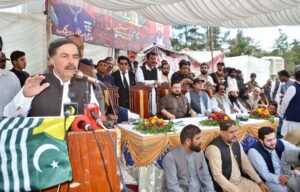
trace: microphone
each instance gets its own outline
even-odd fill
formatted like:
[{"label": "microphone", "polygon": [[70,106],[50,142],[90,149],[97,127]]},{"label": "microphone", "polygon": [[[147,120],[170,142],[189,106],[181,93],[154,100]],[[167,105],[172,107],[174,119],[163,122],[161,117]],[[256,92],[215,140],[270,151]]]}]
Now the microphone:
[{"label": "microphone", "polygon": [[96,112],[95,110],[91,110],[90,113],[92,117],[96,122],[99,126],[103,126],[103,124],[99,117],[99,116]]},{"label": "microphone", "polygon": [[99,118],[99,109],[98,105],[94,103],[89,103],[91,104],[84,104],[85,114],[89,119],[89,120],[91,123],[92,127],[96,128],[94,129],[98,129],[102,127],[103,127],[102,121],[106,121],[106,118],[104,116],[100,116]]},{"label": "microphone", "polygon": [[79,70],[77,70],[74,75],[75,78],[80,79],[86,78],[90,83],[95,84],[99,84],[103,86],[106,86],[104,83],[94,78],[84,74],[84,73]]},{"label": "microphone", "polygon": [[90,121],[88,117],[83,115],[78,115],[75,119],[72,124],[71,130],[74,131],[81,131],[86,130],[84,131],[89,131],[93,130],[93,126],[92,126]]},{"label": "microphone", "polygon": [[71,116],[72,115],[77,115],[78,113],[78,103],[71,102],[73,103],[65,103],[63,104],[64,116],[67,117]]}]

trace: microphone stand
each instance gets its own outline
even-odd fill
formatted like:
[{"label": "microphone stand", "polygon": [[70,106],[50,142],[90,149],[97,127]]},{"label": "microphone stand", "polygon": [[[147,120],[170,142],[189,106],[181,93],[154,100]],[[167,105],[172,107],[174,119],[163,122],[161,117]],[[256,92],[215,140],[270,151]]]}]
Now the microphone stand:
[{"label": "microphone stand", "polygon": [[120,162],[118,158],[117,150],[116,145],[110,132],[108,128],[104,126],[102,122],[100,121],[99,117],[96,116],[96,114],[92,114],[94,113],[91,114],[93,118],[99,126],[103,127],[104,131],[105,130],[109,137],[111,141],[113,149],[114,155],[115,153],[115,158],[117,163],[118,169],[120,173],[120,179],[123,186],[123,190],[121,191],[127,192],[127,190],[123,174],[121,167]]},{"label": "microphone stand", "polygon": [[82,78],[85,84],[84,97],[84,103],[90,103],[91,96],[90,92],[90,88],[88,80],[89,79],[85,76]]}]

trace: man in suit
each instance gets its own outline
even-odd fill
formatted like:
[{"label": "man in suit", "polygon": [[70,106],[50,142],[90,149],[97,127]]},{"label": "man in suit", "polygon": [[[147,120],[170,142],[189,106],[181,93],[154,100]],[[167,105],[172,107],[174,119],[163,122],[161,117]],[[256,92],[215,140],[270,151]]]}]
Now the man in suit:
[{"label": "man in suit", "polygon": [[120,89],[118,90],[119,96],[119,106],[126,107],[124,108],[129,108],[129,86],[132,86],[136,84],[135,79],[135,74],[131,71],[129,69],[129,65],[130,61],[129,61],[128,57],[124,56],[120,56],[119,58],[118,56],[118,64],[119,70],[118,70],[111,74],[113,76],[115,83],[115,85]]},{"label": "man in suit", "polygon": [[166,191],[171,192],[187,192],[191,191],[204,192],[211,192],[215,191],[213,185],[212,179],[209,173],[208,167],[203,153],[201,150],[202,134],[200,129],[196,126],[191,124],[184,127],[180,133],[180,137],[181,145],[175,148],[168,152],[163,160],[163,166],[165,174],[166,187]]}]

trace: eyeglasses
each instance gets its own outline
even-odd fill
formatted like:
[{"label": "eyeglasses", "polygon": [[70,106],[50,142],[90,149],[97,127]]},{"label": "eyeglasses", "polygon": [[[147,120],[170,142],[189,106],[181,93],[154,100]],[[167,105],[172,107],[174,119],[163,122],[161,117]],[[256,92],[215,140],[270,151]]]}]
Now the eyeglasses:
[{"label": "eyeglasses", "polygon": [[121,62],[118,64],[123,65],[128,65],[127,61],[126,63],[122,62]]}]

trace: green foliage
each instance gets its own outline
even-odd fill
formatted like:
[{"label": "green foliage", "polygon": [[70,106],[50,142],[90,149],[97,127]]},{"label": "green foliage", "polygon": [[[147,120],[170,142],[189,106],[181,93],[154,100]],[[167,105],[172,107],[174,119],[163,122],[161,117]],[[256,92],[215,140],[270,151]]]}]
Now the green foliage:
[{"label": "green foliage", "polygon": [[[210,48],[209,43],[209,39],[208,28],[203,26],[195,25],[178,25],[176,26],[172,26],[174,32],[173,33],[171,39],[171,44],[174,50],[180,51],[181,50],[185,48],[189,48],[191,50],[202,50],[204,49],[209,50]],[[214,50],[221,50],[222,48],[222,43],[223,43],[228,40],[228,37],[230,32],[228,31],[222,36],[219,28],[214,27],[213,29],[212,27],[212,36],[213,46]]]},{"label": "green foliage", "polygon": [[233,39],[229,40],[229,48],[230,52],[227,53],[226,56],[231,57],[245,55],[252,55],[256,56],[260,51],[260,49],[258,43],[253,40],[253,39],[249,37],[245,37],[242,30],[238,30],[236,37]]},{"label": "green foliage", "polygon": [[289,45],[287,39],[288,38],[286,34],[280,29],[279,30],[279,37],[275,40],[274,47],[277,52],[277,54],[282,56],[285,55],[289,47]]},{"label": "green foliage", "polygon": [[169,119],[168,123],[161,126],[157,123],[157,121],[153,124],[152,125],[151,120],[141,120],[133,129],[145,134],[158,134],[171,132],[175,132],[174,126],[174,122],[170,120]]},{"label": "green foliage", "polygon": [[[229,39],[230,32],[228,31],[221,35],[220,28],[219,28],[213,26],[212,31],[213,50],[223,50],[222,46],[227,43],[229,51],[225,56],[229,57],[245,55],[251,55],[256,57],[271,56],[278,56],[283,57],[285,64],[285,69],[289,71],[291,75],[294,74],[295,66],[296,64],[300,64],[300,41],[296,40],[289,44],[287,35],[280,29],[278,38],[274,42],[274,49],[271,51],[266,51],[261,49],[258,42],[254,41],[251,37],[245,37],[242,30],[238,30],[236,37],[232,39]],[[210,50],[209,43],[209,35],[208,28],[206,27],[195,25],[180,25],[176,26],[172,26],[174,31],[171,40],[171,44],[174,50],[180,51],[184,48],[188,48],[191,50]]]},{"label": "green foliage", "polygon": [[199,123],[200,125],[205,126],[218,126],[219,125],[218,121],[216,121],[212,119],[208,119],[204,120],[201,120]]}]

